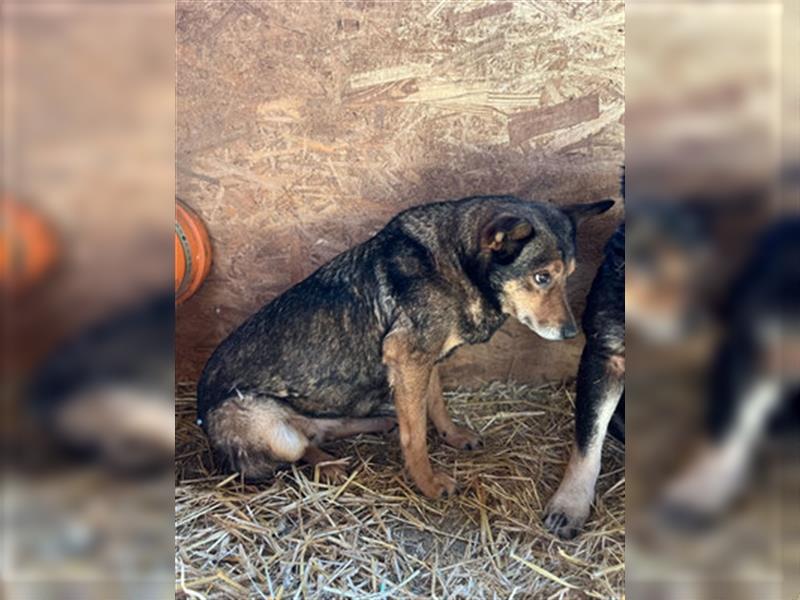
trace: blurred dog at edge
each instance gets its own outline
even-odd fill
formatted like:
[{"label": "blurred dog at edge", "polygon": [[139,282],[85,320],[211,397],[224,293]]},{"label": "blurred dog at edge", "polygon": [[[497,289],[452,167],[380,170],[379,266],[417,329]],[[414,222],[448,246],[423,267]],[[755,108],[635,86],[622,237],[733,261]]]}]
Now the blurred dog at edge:
[{"label": "blurred dog at edge", "polygon": [[706,409],[703,447],[669,484],[659,507],[660,513],[670,524],[685,528],[703,528],[714,524],[744,491],[751,467],[760,447],[767,441],[786,437],[795,448],[800,424],[800,216],[785,216],[782,220],[767,227],[758,238],[753,252],[731,286],[721,317],[726,327],[711,364],[711,382]]},{"label": "blurred dog at edge", "polygon": [[[476,433],[453,424],[444,405],[436,367],[460,345],[486,342],[511,315],[547,340],[574,338],[578,331],[566,297],[566,280],[575,268],[575,240],[578,223],[613,207],[613,200],[561,207],[504,196],[487,196],[416,206],[397,215],[376,236],[341,254],[255,313],[217,348],[206,365],[198,385],[198,417],[219,457],[250,480],[271,476],[276,464],[302,460],[315,466],[333,459],[318,446],[326,441],[360,433],[390,431],[398,423],[405,464],[417,487],[431,499],[455,492],[456,482],[446,474],[433,471],[428,456],[426,434],[428,416],[445,442],[459,449],[473,449],[481,443]],[[324,465],[328,479],[344,475],[339,465]]]},{"label": "blurred dog at edge", "polygon": [[171,468],[174,455],[174,296],[172,290],[165,290],[92,325],[66,341],[54,350],[34,374],[28,389],[28,410],[38,427],[59,456],[104,464],[119,473],[153,475]]}]

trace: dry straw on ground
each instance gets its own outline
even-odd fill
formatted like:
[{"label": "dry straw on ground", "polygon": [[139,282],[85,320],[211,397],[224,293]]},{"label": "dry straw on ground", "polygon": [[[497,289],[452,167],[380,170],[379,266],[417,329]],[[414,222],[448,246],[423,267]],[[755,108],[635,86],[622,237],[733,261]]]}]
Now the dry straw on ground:
[{"label": "dry straw on ground", "polygon": [[456,421],[469,425],[484,436],[485,448],[475,452],[457,451],[431,439],[433,466],[456,477],[462,487],[457,497],[433,502],[421,497],[404,474],[397,437],[364,436],[331,446],[336,456],[349,457],[351,475],[343,485],[318,484],[310,468],[295,468],[280,473],[272,485],[249,485],[214,469],[204,436],[194,424],[194,399],[188,391],[177,398],[176,596],[183,598],[436,598],[624,598],[624,451],[616,442],[608,442],[595,507],[585,532],[572,542],[559,541],[542,528],[541,517],[543,507],[559,482],[569,452],[572,422],[570,388],[491,384],[477,391],[448,392],[447,401]]}]

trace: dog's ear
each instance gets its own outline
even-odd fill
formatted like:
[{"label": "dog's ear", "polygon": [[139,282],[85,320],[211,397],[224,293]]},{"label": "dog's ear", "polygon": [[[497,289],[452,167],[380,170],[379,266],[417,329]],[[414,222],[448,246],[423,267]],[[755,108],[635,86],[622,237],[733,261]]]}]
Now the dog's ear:
[{"label": "dog's ear", "polygon": [[560,208],[570,219],[577,226],[585,220],[592,217],[599,215],[607,211],[615,205],[615,200],[607,199],[598,202],[568,205]]},{"label": "dog's ear", "polygon": [[480,242],[481,251],[488,251],[500,254],[507,257],[515,255],[528,239],[533,238],[534,232],[532,224],[525,218],[507,214],[494,217],[481,231]]}]

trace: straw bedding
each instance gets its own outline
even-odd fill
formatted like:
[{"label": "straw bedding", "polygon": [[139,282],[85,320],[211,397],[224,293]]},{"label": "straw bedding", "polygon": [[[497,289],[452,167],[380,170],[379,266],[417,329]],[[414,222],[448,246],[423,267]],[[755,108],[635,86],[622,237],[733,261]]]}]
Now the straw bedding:
[{"label": "straw bedding", "polygon": [[177,450],[176,513],[176,597],[187,598],[521,598],[624,598],[624,449],[615,442],[607,442],[595,508],[584,533],[571,543],[556,539],[542,528],[541,511],[558,484],[571,446],[573,394],[570,387],[551,385],[541,387],[494,383],[477,390],[445,393],[454,421],[470,426],[484,436],[485,448],[474,452],[457,451],[430,437],[431,459],[435,467],[457,477],[461,491],[456,497],[432,502],[419,495],[404,472],[397,437],[365,435],[329,446],[334,455],[349,458],[350,477],[339,486],[319,483],[310,467],[296,467],[280,472],[272,484],[246,485],[237,477],[216,471],[203,434],[194,424],[194,400],[190,388],[181,388],[176,403]]}]

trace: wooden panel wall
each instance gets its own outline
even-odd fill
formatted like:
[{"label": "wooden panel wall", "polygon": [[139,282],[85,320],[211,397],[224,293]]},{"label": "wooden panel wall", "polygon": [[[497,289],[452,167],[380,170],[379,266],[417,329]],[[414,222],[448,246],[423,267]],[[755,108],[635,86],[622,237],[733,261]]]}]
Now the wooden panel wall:
[{"label": "wooden panel wall", "polygon": [[[198,211],[210,228],[215,254],[213,271],[201,291],[178,310],[176,375],[179,381],[194,380],[214,346],[253,311],[341,251],[367,238],[400,210],[411,205],[476,194],[511,193],[527,198],[562,203],[616,197],[623,150],[624,5],[620,2],[559,2],[431,3],[359,1],[345,2],[179,2],[177,6],[177,194]],[[582,342],[547,343],[516,323],[510,323],[487,346],[459,349],[445,370],[445,383],[471,384],[497,377],[532,381],[573,375]],[[580,247],[582,262],[572,284],[573,303],[580,310],[604,241],[623,214],[618,209],[583,230]]]}]

